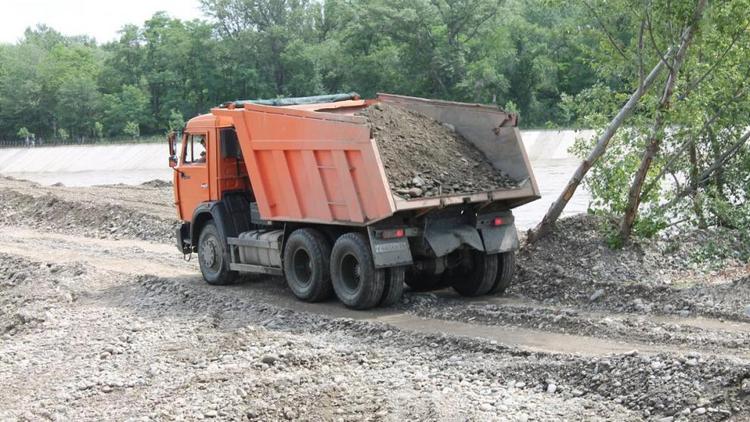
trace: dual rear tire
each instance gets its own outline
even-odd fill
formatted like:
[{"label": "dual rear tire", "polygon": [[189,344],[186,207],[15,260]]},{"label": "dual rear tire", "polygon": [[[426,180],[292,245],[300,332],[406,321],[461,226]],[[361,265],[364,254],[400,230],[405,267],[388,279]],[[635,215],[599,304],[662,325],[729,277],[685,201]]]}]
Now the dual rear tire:
[{"label": "dual rear tire", "polygon": [[488,254],[478,251],[471,251],[465,259],[466,265],[462,265],[448,275],[453,289],[461,295],[468,297],[475,297],[485,295],[502,295],[511,284],[515,268],[515,256],[512,251],[499,254]]},{"label": "dual rear tire", "polygon": [[375,268],[372,254],[368,240],[362,233],[349,233],[339,237],[333,248],[331,258],[331,274],[334,290],[337,296],[346,306],[356,309],[367,309],[377,306],[390,306],[396,304],[402,296],[406,270],[402,267],[393,267],[386,269],[379,269]]},{"label": "dual rear tire", "polygon": [[404,268],[375,269],[368,239],[360,233],[349,233],[339,237],[332,249],[327,238],[315,229],[304,228],[297,230],[290,235],[284,251],[284,271],[288,285],[296,297],[304,301],[315,302],[329,299],[333,292],[348,307],[356,309],[368,309],[377,306],[390,306],[398,302],[402,295],[405,276]]},{"label": "dual rear tire", "polygon": [[296,297],[307,302],[316,302],[325,300],[331,297],[333,291],[330,278],[330,263],[331,249],[330,244],[323,234],[313,229],[306,228],[297,230],[290,235],[285,248],[283,260],[284,271],[288,286]]},{"label": "dual rear tire", "polygon": [[480,251],[464,251],[460,265],[441,274],[433,274],[417,271],[411,271],[405,283],[414,291],[430,291],[451,287],[462,296],[471,297],[486,295],[502,295],[511,284],[515,268],[515,256],[513,252],[509,252],[498,254],[486,254]]}]

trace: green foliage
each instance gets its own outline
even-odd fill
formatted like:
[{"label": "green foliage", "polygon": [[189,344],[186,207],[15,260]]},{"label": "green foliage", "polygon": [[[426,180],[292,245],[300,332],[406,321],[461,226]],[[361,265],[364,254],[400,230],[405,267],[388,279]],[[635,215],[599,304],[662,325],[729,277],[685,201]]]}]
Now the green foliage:
[{"label": "green foliage", "polygon": [[117,94],[104,94],[102,102],[102,121],[109,135],[118,135],[124,132],[125,127],[129,123],[148,126],[153,121],[151,113],[149,96],[142,88],[130,85],[122,86],[122,91]]},{"label": "green foliage", "polygon": [[178,131],[183,129],[185,125],[185,122],[183,114],[177,110],[173,109],[170,112],[170,116],[168,124],[168,129],[171,133],[171,131]]},{"label": "green foliage", "polygon": [[58,138],[64,141],[68,140],[70,137],[69,133],[65,130],[65,129],[62,128],[58,129],[57,134]]},{"label": "green foliage", "polygon": [[[591,212],[616,218],[621,217],[626,208],[628,188],[642,159],[647,141],[651,136],[662,137],[663,141],[647,175],[645,187],[641,194],[639,212],[634,228],[634,235],[650,237],[669,226],[692,227],[718,226],[746,232],[749,213],[746,200],[750,195],[750,142],[734,147],[748,129],[746,116],[750,114],[750,55],[747,48],[750,43],[750,2],[746,0],[711,3],[689,50],[686,61],[679,75],[673,101],[665,116],[665,129],[654,133],[653,124],[659,97],[663,94],[664,78],[659,79],[612,141],[603,159],[594,164],[585,181],[593,196]],[[678,45],[681,27],[690,19],[696,1],[654,2],[647,11],[628,2],[602,1],[592,2],[591,13],[599,30],[597,46],[589,50],[599,81],[574,96],[563,95],[560,107],[580,126],[603,129],[638,85],[641,77],[640,62],[644,73],[649,71],[670,46]],[[586,156],[593,146],[593,140],[581,140],[573,149],[581,157]],[[639,48],[639,34],[641,26],[645,27],[643,49]],[[703,256],[716,255],[716,250]]]},{"label": "green foliage", "polygon": [[95,123],[94,121],[93,132],[93,136],[98,139],[101,139],[104,135],[104,125],[97,121]]},{"label": "green foliage", "polygon": [[22,127],[17,133],[17,135],[19,138],[28,139],[32,137],[33,135],[26,127]]},{"label": "green foliage", "polygon": [[43,25],[29,30],[17,45],[0,45],[0,137],[11,136],[20,125],[50,138],[60,126],[75,137],[120,135],[127,122],[136,122],[144,133],[154,134],[174,125],[173,112],[192,117],[231,99],[310,95],[354,90],[369,98],[381,91],[453,100],[511,105],[523,116],[522,125],[530,126],[569,124],[575,118],[559,105],[562,97],[576,95],[596,81],[595,69],[589,61],[592,36],[579,28],[584,8],[542,0],[320,0],[201,0],[203,10],[212,21],[182,21],[158,12],[141,25],[125,25],[116,41],[99,46],[86,37],[67,37]]},{"label": "green foliage", "polygon": [[123,134],[130,137],[134,138],[138,138],[140,135],[140,131],[139,124],[136,122],[132,121],[128,121],[125,125],[122,131]]}]

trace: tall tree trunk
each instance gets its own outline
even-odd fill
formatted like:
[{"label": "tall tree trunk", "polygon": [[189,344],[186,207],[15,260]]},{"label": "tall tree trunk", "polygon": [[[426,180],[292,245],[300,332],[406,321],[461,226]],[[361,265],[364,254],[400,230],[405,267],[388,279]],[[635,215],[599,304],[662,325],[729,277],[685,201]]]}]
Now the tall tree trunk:
[{"label": "tall tree trunk", "polygon": [[619,128],[635,108],[638,102],[654,83],[666,65],[660,60],[625,104],[609,124],[605,131],[599,137],[595,146],[583,162],[578,167],[557,199],[550,207],[540,223],[528,235],[527,242],[532,243],[548,234],[574,194],[585,176],[594,163],[605,153],[609,143]]},{"label": "tall tree trunk", "polygon": [[639,167],[631,184],[628,196],[628,202],[623,217],[620,229],[620,238],[624,242],[630,237],[640,203],[641,193],[647,174],[664,138],[664,129],[666,114],[670,108],[670,103],[676,83],[679,77],[680,69],[684,62],[694,34],[701,20],[708,0],[698,0],[691,22],[683,29],[679,48],[672,62],[669,75],[665,85],[664,91],[660,99],[646,148]]},{"label": "tall tree trunk", "polygon": [[694,137],[689,140],[689,162],[690,166],[689,177],[689,183],[690,187],[693,191],[693,210],[697,219],[700,228],[706,228],[707,224],[703,212],[701,197],[698,191],[698,162],[696,145]]}]

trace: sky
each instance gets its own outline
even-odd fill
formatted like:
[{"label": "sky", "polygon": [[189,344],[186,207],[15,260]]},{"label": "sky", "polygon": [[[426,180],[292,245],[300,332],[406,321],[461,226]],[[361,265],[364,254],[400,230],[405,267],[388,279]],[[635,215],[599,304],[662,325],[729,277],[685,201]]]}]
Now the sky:
[{"label": "sky", "polygon": [[92,35],[100,44],[117,38],[117,32],[126,24],[136,24],[140,25],[157,11],[165,11],[172,17],[188,20],[203,17],[200,11],[198,0],[20,0],[0,0],[0,42],[13,43],[22,38],[25,29],[43,23],[66,35]]}]

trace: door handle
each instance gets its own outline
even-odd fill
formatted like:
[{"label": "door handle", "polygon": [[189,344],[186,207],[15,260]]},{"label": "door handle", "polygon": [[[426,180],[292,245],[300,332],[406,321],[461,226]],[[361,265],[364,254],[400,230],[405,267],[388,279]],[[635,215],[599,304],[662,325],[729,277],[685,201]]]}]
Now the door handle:
[{"label": "door handle", "polygon": [[181,178],[187,180],[187,179],[191,179],[191,176],[188,175],[184,173],[181,173]]}]

